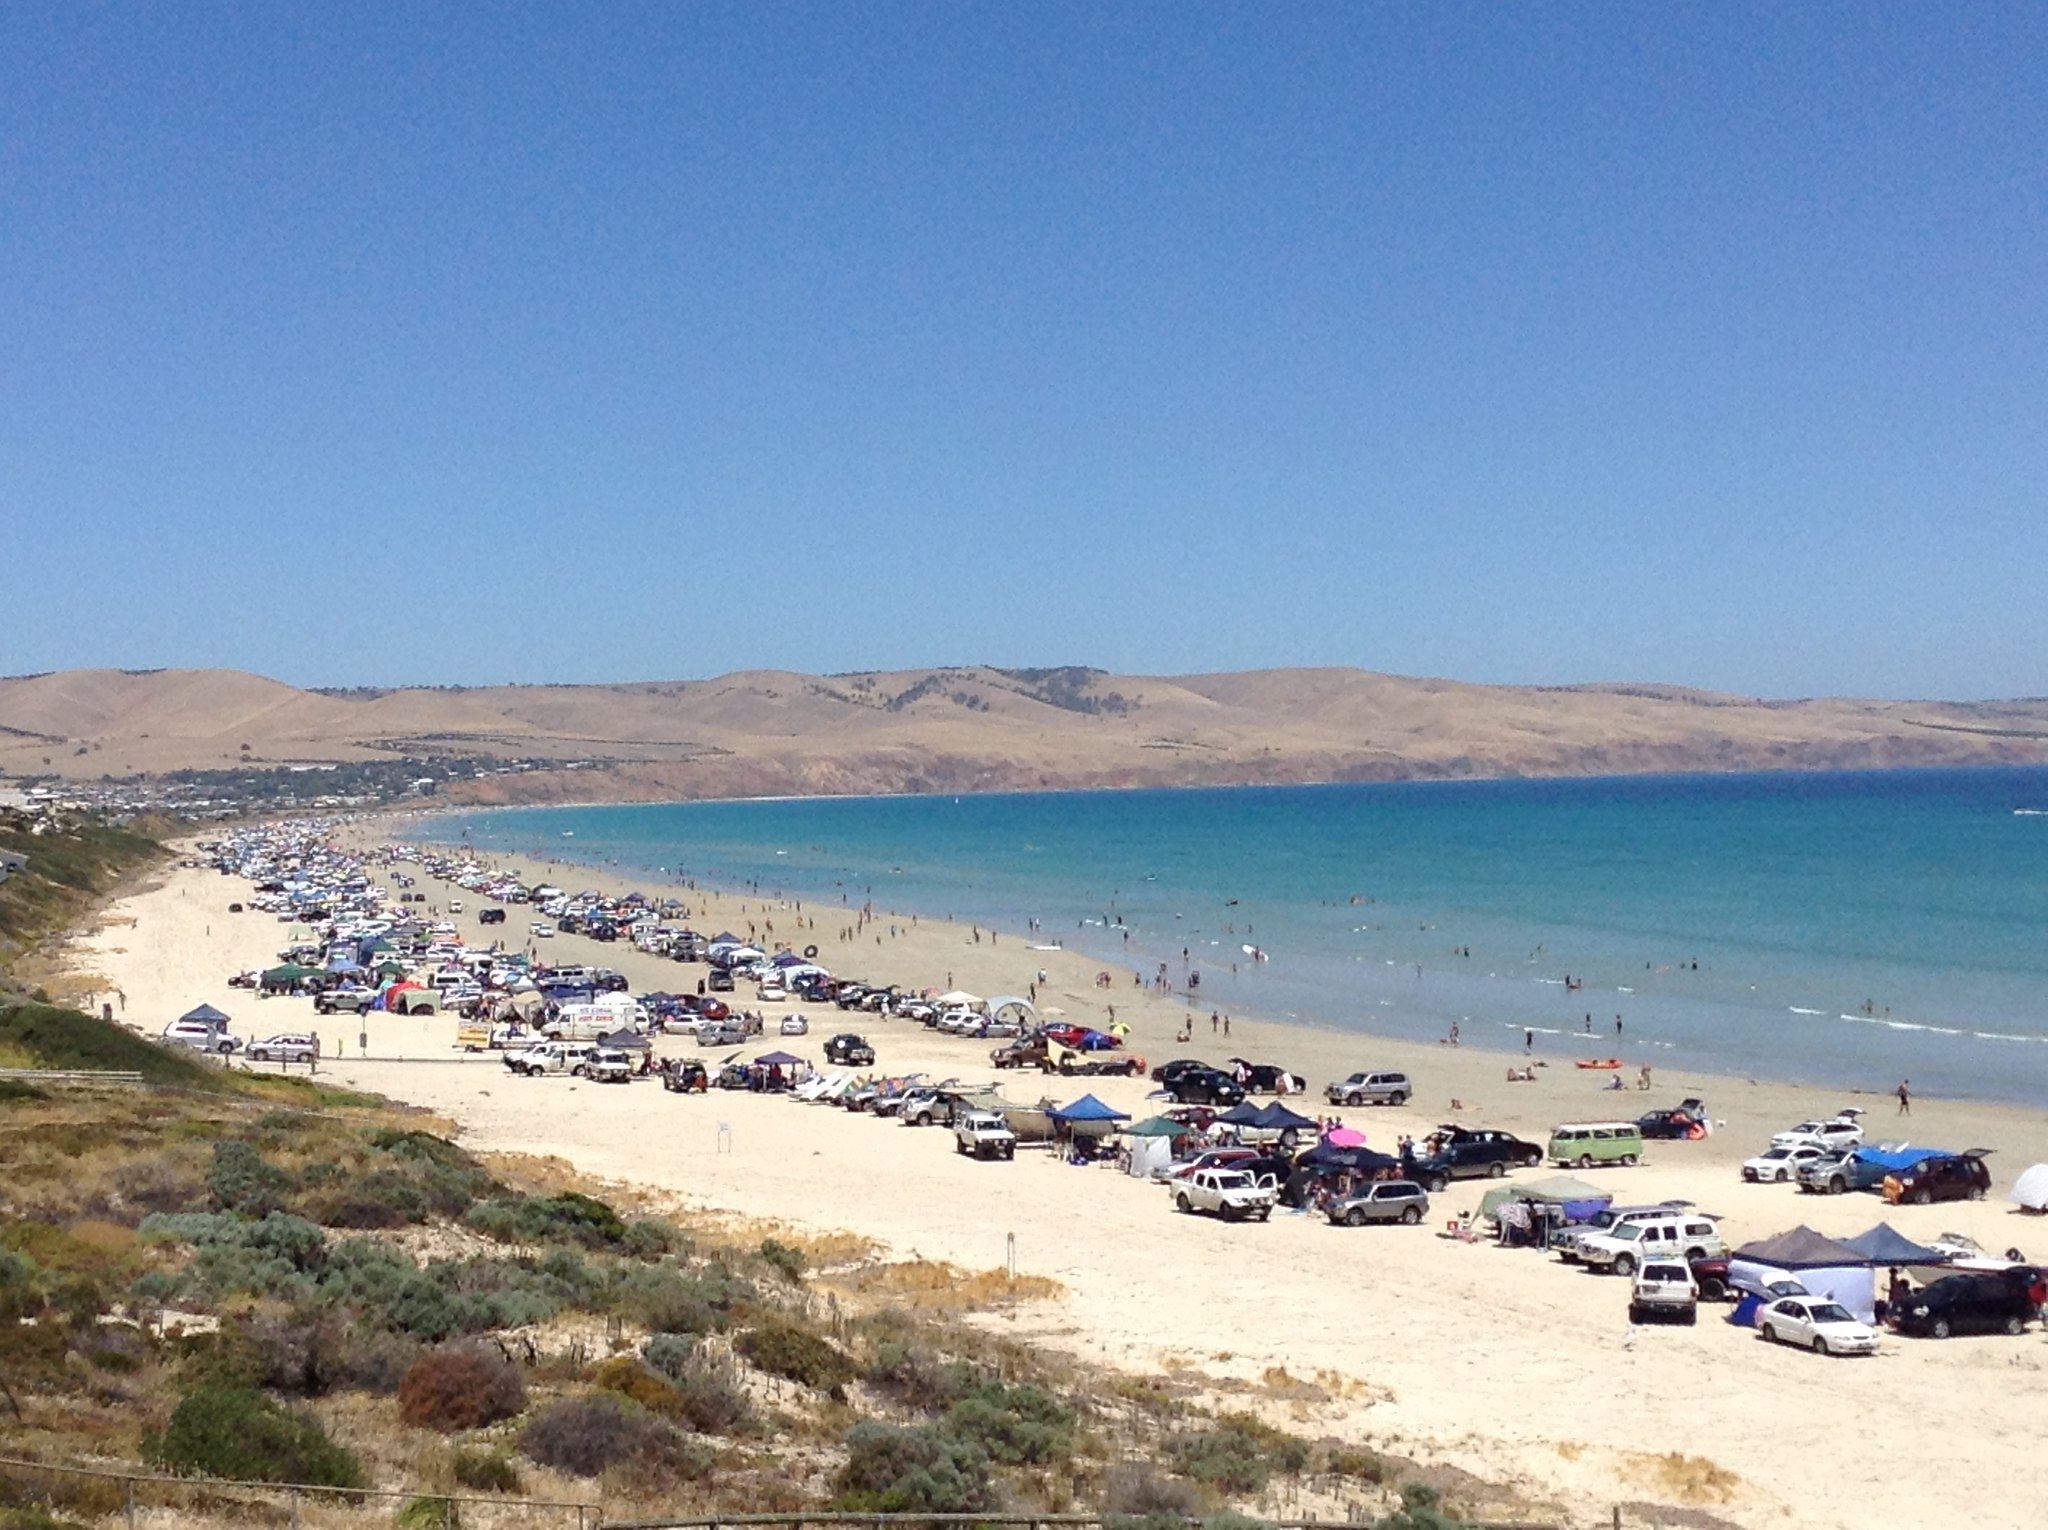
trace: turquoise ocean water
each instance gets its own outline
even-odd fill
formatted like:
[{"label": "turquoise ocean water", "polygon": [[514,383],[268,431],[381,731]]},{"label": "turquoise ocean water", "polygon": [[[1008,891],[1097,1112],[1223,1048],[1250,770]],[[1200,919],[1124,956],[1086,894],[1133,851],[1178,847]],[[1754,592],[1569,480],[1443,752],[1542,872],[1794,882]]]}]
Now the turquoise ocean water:
[{"label": "turquoise ocean water", "polygon": [[1165,961],[1175,985],[1199,972],[1198,1006],[1432,1040],[1457,1021],[1466,1042],[1520,1050],[1528,1027],[1547,1056],[1607,1055],[1621,1015],[1631,1056],[1746,1075],[1885,1089],[1909,1075],[1917,1090],[2048,1105],[2048,768],[752,801],[490,811],[432,819],[432,838],[805,897],[1022,927],[1103,959],[1123,983]]}]

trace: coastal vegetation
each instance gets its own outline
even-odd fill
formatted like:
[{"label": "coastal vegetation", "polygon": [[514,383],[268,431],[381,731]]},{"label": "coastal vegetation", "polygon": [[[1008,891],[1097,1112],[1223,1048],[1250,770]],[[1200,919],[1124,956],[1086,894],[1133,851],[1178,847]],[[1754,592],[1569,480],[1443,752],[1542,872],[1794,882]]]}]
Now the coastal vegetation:
[{"label": "coastal vegetation", "polygon": [[[989,1319],[1053,1288],[890,1260],[859,1240],[814,1240],[670,1214],[603,1195],[554,1164],[476,1157],[433,1120],[379,1101],[191,1064],[84,1013],[26,1003],[0,1015],[0,1035],[15,1054],[71,1066],[136,1064],[160,1088],[29,1087],[0,1100],[0,1408],[10,1413],[10,1450],[45,1461],[114,1463],[198,1476],[448,1493],[520,1494],[697,1512],[831,1507],[868,1512],[1092,1509],[1132,1521],[1308,1504],[1407,1525],[1432,1486],[1427,1470],[1347,1441],[1302,1435],[1242,1408],[1216,1412],[1182,1386],[1151,1385],[998,1336]],[[105,1508],[101,1483],[0,1472],[0,1509],[92,1523]]]}]

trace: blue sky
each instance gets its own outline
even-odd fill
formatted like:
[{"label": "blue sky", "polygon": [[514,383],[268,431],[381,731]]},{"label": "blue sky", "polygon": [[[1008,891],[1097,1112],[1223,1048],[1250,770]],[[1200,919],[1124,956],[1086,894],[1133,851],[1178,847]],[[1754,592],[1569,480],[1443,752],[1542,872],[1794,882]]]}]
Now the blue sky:
[{"label": "blue sky", "polygon": [[2048,10],[2037,6],[209,6],[13,6],[0,15],[0,522],[9,552],[0,669],[222,664],[316,684],[682,677],[760,665],[833,670],[946,662],[1078,663],[1160,672],[1325,662],[1489,680],[1671,679],[1758,694],[2041,695],[2048,625]]}]

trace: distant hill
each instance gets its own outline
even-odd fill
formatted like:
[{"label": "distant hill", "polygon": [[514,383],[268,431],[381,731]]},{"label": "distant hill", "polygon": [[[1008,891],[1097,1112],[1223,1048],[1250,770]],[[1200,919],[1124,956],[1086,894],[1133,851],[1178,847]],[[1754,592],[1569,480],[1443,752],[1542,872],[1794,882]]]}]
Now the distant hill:
[{"label": "distant hill", "polygon": [[542,768],[459,783],[448,795],[477,801],[620,800],[721,795],[973,790],[1713,770],[2048,762],[2048,700],[1971,703],[1834,699],[1769,702],[1660,684],[1499,687],[1330,667],[1171,676],[1116,675],[1083,668],[962,667],[832,675],[753,670],[705,680],[611,685],[307,690],[234,670],[72,671],[0,680],[0,772],[93,778],[255,764],[437,758],[534,759]]}]

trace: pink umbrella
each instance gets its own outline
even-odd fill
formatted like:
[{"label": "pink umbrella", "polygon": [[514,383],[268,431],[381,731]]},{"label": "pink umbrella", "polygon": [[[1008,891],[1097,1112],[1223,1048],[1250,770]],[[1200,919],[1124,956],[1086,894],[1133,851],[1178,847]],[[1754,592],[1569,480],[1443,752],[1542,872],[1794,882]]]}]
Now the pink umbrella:
[{"label": "pink umbrella", "polygon": [[1334,1147],[1344,1148],[1361,1147],[1366,1144],[1367,1139],[1364,1133],[1349,1127],[1340,1126],[1332,1129],[1325,1135],[1324,1141]]}]

